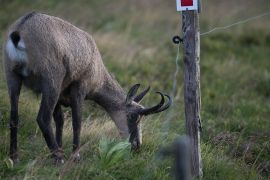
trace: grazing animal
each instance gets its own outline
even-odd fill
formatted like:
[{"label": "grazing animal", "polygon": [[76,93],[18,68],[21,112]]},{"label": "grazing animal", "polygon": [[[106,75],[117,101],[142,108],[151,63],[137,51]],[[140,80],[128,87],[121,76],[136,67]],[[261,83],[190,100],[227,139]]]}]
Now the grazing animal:
[{"label": "grazing animal", "polygon": [[[125,92],[118,83],[109,73],[103,63],[98,49],[94,40],[90,35],[71,24],[59,18],[39,13],[33,12],[19,18],[14,24],[9,27],[4,46],[4,50],[5,70],[11,107],[10,116],[10,156],[15,162],[18,161],[17,144],[18,114],[18,103],[20,91],[22,84],[36,92],[42,94],[40,107],[37,118],[37,122],[41,130],[47,144],[56,162],[63,162],[62,139],[62,135],[64,120],[61,105],[71,107],[72,113],[73,139],[73,152],[72,156],[75,160],[79,160],[79,156],[81,121],[81,112],[83,100],[86,99],[93,100],[106,110],[116,125],[122,137],[128,137],[133,149],[139,148],[142,142],[140,127],[140,121],[143,116],[160,112],[166,110],[171,104],[171,98],[167,95],[163,95],[160,91],[161,100],[157,105],[150,108],[146,108],[139,104],[139,103],[149,90],[149,87],[136,96],[139,84],[134,85],[127,94]],[[53,116],[56,128],[55,137],[51,125],[51,120]],[[165,103],[164,97],[167,97],[169,101]]]}]

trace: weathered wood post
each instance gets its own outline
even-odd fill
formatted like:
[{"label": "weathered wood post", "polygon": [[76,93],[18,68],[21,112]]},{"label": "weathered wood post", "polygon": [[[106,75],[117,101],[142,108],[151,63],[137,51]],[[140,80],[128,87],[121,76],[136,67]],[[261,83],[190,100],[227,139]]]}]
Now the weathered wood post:
[{"label": "weathered wood post", "polygon": [[200,146],[200,136],[201,124],[200,109],[201,105],[200,80],[200,64],[199,66],[200,58],[200,42],[199,23],[199,19],[197,11],[182,11],[182,23],[183,21],[182,29],[183,33],[184,55],[184,96],[185,106],[186,128],[186,132],[190,139],[191,157],[191,171],[193,176],[198,180],[202,175],[201,157]]},{"label": "weathered wood post", "polygon": [[[182,11],[182,29],[183,35],[184,57],[183,59],[184,63],[184,96],[185,106],[186,128],[186,133],[190,140],[190,151],[191,159],[190,163],[192,176],[196,179],[200,179],[202,176],[201,153],[200,146],[201,119],[200,114],[201,102],[200,81],[200,64],[199,66],[200,58],[200,38],[199,25],[198,4],[199,0],[177,0],[177,9]],[[199,6],[200,9],[200,3]]]}]

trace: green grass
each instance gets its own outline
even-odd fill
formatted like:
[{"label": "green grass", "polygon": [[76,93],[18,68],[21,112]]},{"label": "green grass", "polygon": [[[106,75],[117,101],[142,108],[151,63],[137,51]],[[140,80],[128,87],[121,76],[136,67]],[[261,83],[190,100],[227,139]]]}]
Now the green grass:
[{"label": "green grass", "polygon": [[[201,113],[203,126],[202,141],[202,151],[204,179],[270,179],[270,125],[269,121],[270,113],[270,29],[269,16],[261,19],[223,31],[216,32],[210,35],[201,37],[201,75],[202,109]],[[139,153],[129,153],[129,148],[120,139],[113,123],[103,110],[91,102],[85,102],[83,116],[81,162],[77,164],[70,161],[72,133],[69,109],[65,109],[66,120],[64,134],[64,146],[66,162],[63,166],[53,166],[49,153],[35,119],[38,111],[40,98],[23,88],[19,104],[20,124],[18,137],[20,158],[20,163],[13,166],[8,159],[9,145],[9,130],[8,126],[9,112],[9,105],[1,53],[0,66],[0,179],[101,179],[172,179],[173,162],[169,159],[161,158],[159,154],[160,149],[169,145],[178,136],[185,133],[183,90],[183,63],[180,58],[180,71],[178,75],[178,85],[176,90],[175,105],[169,110],[161,114],[147,117],[143,123],[143,145]],[[160,90],[168,93],[171,91],[177,48],[170,40],[177,33],[180,26],[179,15],[175,11],[175,1],[147,0],[128,1],[120,0],[115,2],[106,0],[48,1],[36,1],[2,0],[0,8],[0,41],[1,45],[7,28],[16,19],[27,12],[35,10],[64,18],[93,35],[101,52],[105,64],[124,88],[127,89],[132,85],[139,82],[145,85],[151,84],[152,92]],[[268,0],[260,0],[261,6],[250,1],[239,6],[236,1],[225,1],[221,3],[210,0],[204,3],[201,15],[201,31],[205,32],[215,26],[226,25],[232,22],[264,12],[270,4]],[[144,105],[151,105],[158,100],[156,93],[151,93],[144,101]],[[182,58],[182,49],[180,53]]]}]

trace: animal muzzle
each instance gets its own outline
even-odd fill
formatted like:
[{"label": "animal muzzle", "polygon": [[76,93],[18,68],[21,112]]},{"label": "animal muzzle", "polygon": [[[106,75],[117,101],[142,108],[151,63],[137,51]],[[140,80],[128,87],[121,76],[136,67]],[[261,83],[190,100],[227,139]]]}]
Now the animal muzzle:
[{"label": "animal muzzle", "polygon": [[135,134],[131,134],[130,138],[131,136],[130,141],[132,150],[137,150],[141,147],[142,141],[142,134],[141,130],[140,125],[138,126],[138,130]]},{"label": "animal muzzle", "polygon": [[139,139],[135,138],[137,139],[134,139],[131,143],[131,149],[133,150],[137,150],[141,147],[141,143]]}]

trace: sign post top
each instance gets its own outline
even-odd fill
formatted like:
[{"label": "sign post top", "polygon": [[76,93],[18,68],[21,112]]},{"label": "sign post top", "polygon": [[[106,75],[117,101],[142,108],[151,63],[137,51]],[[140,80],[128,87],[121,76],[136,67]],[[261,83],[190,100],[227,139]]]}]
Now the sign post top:
[{"label": "sign post top", "polygon": [[198,10],[198,0],[176,0],[177,7],[177,11],[181,11],[192,10]]}]

